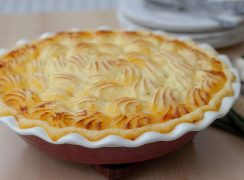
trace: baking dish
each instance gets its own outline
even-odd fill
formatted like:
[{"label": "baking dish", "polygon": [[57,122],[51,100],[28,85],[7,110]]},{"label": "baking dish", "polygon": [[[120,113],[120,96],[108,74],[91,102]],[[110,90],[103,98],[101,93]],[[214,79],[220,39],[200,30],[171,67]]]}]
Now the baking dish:
[{"label": "baking dish", "polygon": [[[205,112],[203,119],[194,124],[182,123],[175,127],[175,129],[169,133],[165,134],[154,132],[146,132],[134,140],[130,140],[114,135],[107,136],[97,141],[91,141],[77,134],[72,134],[66,135],[56,141],[51,140],[45,131],[40,127],[25,129],[20,129],[17,124],[16,120],[12,117],[1,117],[0,122],[4,123],[20,136],[30,143],[48,153],[63,159],[75,162],[94,164],[114,164],[138,162],[157,157],[168,153],[191,141],[197,132],[203,130],[215,120],[222,117],[227,114],[239,94],[240,86],[239,78],[236,69],[231,64],[229,59],[223,55],[219,55],[218,58],[227,65],[229,69],[236,77],[235,82],[232,83],[234,91],[234,95],[229,97],[225,97],[222,101],[219,111],[215,112]],[[202,44],[201,47],[211,53],[216,53],[212,47],[206,44]],[[45,33],[40,36],[41,39],[54,35],[56,33]],[[21,40],[15,45],[22,45],[28,42],[27,40]],[[191,41],[184,37],[179,37],[180,40]],[[159,31],[154,31],[154,33],[159,34],[164,33]],[[1,54],[5,53],[5,50],[0,50]]]}]

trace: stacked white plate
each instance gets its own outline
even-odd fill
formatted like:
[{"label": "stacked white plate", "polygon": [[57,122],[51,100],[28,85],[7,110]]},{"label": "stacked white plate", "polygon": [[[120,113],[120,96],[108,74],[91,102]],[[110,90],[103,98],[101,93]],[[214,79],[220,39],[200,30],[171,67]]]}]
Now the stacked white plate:
[{"label": "stacked white plate", "polygon": [[244,41],[244,18],[240,17],[235,17],[234,21],[239,22],[236,26],[229,28],[224,27],[215,19],[207,14],[192,12],[176,10],[169,9],[161,7],[161,5],[150,5],[151,2],[144,0],[121,0],[121,2],[117,14],[119,21],[120,25],[124,28],[131,28],[154,29],[165,31],[170,34],[177,36],[185,36],[193,39],[198,42],[210,44],[216,48],[224,47],[239,43],[239,42]]}]

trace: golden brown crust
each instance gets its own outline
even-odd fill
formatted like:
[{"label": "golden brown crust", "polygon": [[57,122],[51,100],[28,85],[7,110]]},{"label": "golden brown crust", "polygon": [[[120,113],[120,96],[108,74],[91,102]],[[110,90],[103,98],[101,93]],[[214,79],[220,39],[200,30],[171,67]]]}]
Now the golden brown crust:
[{"label": "golden brown crust", "polygon": [[174,39],[145,32],[99,31],[87,31],[85,32],[61,32],[51,37],[33,42],[15,49],[0,57],[0,116],[12,115],[17,119],[20,127],[25,128],[40,126],[44,128],[52,139],[56,140],[69,133],[78,133],[93,141],[98,140],[108,135],[115,134],[130,139],[135,139],[144,132],[153,131],[168,133],[178,124],[184,122],[194,123],[201,120],[205,111],[218,110],[223,98],[233,93],[232,87],[233,75],[221,61],[199,48],[193,43],[182,42]]}]

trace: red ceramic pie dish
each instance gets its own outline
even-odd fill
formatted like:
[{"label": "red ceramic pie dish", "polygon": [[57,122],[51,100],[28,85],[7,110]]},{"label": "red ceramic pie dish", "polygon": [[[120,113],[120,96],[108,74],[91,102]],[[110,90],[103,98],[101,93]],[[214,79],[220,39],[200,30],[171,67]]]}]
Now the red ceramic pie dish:
[{"label": "red ceramic pie dish", "polygon": [[[166,134],[162,134],[158,132],[151,132],[151,131],[144,133],[134,140],[129,140],[125,138],[114,135],[107,136],[97,141],[90,141],[78,134],[68,134],[55,141],[51,139],[45,131],[45,130],[40,127],[29,128],[23,129],[19,128],[18,124],[14,117],[0,117],[0,121],[8,126],[26,141],[37,148],[49,154],[58,158],[77,163],[96,164],[118,164],[133,163],[147,160],[162,156],[171,152],[192,141],[196,134],[210,125],[213,121],[226,115],[231,108],[234,102],[238,97],[240,90],[240,84],[237,71],[231,64],[228,58],[221,55],[217,57],[228,66],[230,72],[232,72],[236,77],[235,81],[232,84],[234,94],[232,96],[224,97],[218,111],[208,111],[204,113],[203,119],[195,123],[183,123],[179,124],[170,132]],[[211,47],[206,45],[202,45],[202,48],[211,49]],[[43,36],[48,36],[48,34],[44,34]],[[0,49],[0,56],[2,51]]]},{"label": "red ceramic pie dish", "polygon": [[57,158],[72,162],[90,164],[119,164],[132,163],[139,162],[155,158],[162,156],[174,151],[179,148],[188,143],[192,141],[196,134],[196,132],[189,132],[177,139],[172,141],[164,141],[151,143],[147,144],[137,147],[132,148],[124,147],[110,147],[92,148],[88,148],[77,145],[65,144],[52,144],[45,141],[35,136],[21,136],[24,140],[40,150]]}]

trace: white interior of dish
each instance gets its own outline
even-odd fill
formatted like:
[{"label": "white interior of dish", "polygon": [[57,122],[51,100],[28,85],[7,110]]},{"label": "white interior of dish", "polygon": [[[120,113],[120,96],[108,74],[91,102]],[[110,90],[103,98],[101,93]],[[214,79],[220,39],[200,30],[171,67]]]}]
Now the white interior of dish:
[{"label": "white interior of dish", "polygon": [[[198,122],[194,124],[186,123],[182,123],[176,126],[174,130],[167,134],[163,134],[156,132],[147,132],[143,134],[134,140],[129,140],[119,136],[115,135],[110,135],[105,137],[100,140],[96,141],[90,141],[78,134],[69,134],[64,136],[56,141],[51,140],[45,131],[45,130],[40,127],[31,128],[27,129],[20,129],[14,117],[7,116],[0,118],[0,122],[6,125],[19,135],[33,135],[38,137],[50,143],[55,144],[70,144],[83,146],[89,148],[112,147],[136,147],[155,142],[160,141],[171,141],[176,139],[180,137],[188,132],[195,131],[199,131],[204,129],[210,125],[213,121],[224,116],[228,113],[235,101],[238,97],[240,92],[240,82],[238,73],[236,69],[232,65],[230,61],[227,56],[223,55],[219,55],[218,58],[228,66],[230,71],[237,77],[235,82],[232,83],[234,91],[234,95],[229,97],[225,97],[222,101],[220,109],[216,112],[210,111],[204,113],[204,118]],[[200,47],[204,49],[210,53],[216,54],[216,52],[210,45],[206,44],[200,44]],[[46,38],[54,35],[56,33],[50,32],[41,35],[40,39]],[[22,39],[17,42],[16,46],[22,45],[28,43],[28,40]],[[180,40],[187,41],[192,40],[187,37],[179,37]],[[104,26],[97,28],[100,30],[106,30],[111,28]],[[0,49],[0,56],[8,51],[4,49]],[[154,31],[154,33],[159,34],[165,34],[165,32],[158,31]],[[77,31],[80,29],[74,28],[70,31]],[[138,30],[130,28],[126,30],[128,31]]]}]

